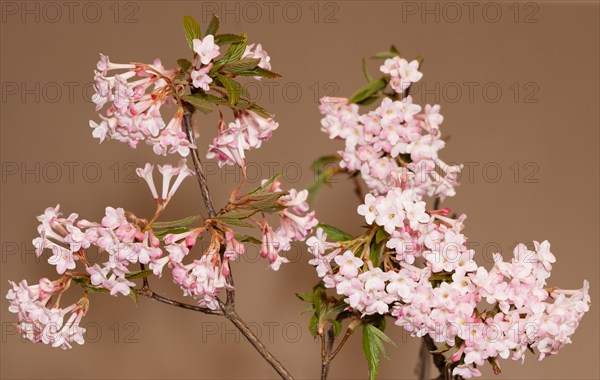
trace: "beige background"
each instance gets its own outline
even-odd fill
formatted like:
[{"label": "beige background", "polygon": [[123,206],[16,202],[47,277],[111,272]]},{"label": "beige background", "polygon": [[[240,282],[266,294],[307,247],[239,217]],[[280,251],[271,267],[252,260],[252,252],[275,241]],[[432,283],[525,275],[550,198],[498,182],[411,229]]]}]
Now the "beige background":
[{"label": "beige background", "polygon": [[[7,291],[7,281],[52,276],[52,268],[34,258],[30,241],[36,234],[36,216],[46,207],[60,203],[63,210],[94,220],[101,216],[106,205],[121,206],[142,216],[152,213],[152,202],[145,184],[130,176],[135,164],[158,160],[145,145],[135,152],[114,141],[98,146],[87,123],[95,111],[85,95],[99,51],[108,54],[114,62],[149,61],[158,55],[166,66],[189,54],[180,23],[182,14],[200,15],[215,6],[222,19],[222,31],[247,31],[252,41],[260,41],[271,55],[274,69],[286,75],[275,88],[270,80],[252,89],[261,102],[278,115],[281,128],[261,151],[249,153],[253,182],[284,168],[288,186],[302,187],[312,179],[308,164],[319,155],[331,153],[341,146],[320,132],[315,97],[326,95],[349,95],[363,83],[359,60],[394,43],[406,57],[425,56],[424,84],[432,92],[415,94],[416,102],[440,102],[445,119],[442,132],[452,137],[441,157],[451,162],[465,162],[473,169],[464,176],[457,196],[445,204],[468,215],[466,235],[489,255],[497,245],[506,256],[515,242],[549,239],[558,260],[550,282],[565,288],[579,288],[585,277],[591,281],[592,308],[573,338],[574,344],[540,363],[528,355],[526,365],[503,360],[503,379],[599,379],[598,344],[599,241],[598,237],[599,13],[598,2],[475,3],[471,19],[463,3],[368,1],[246,3],[242,2],[156,1],[74,3],[71,14],[63,2],[2,2],[1,17],[1,74],[2,86],[1,137],[2,191],[1,195],[2,295]],[[42,345],[22,344],[10,325],[14,320],[2,296],[1,378],[91,378],[264,379],[276,375],[225,321],[142,299],[137,309],[129,299],[94,295],[87,321],[90,342],[65,353]],[[239,311],[298,379],[312,379],[318,376],[319,348],[307,331],[307,317],[299,314],[303,306],[292,294],[312,287],[317,278],[300,245],[294,252],[293,262],[275,273],[265,270],[265,261],[255,262],[256,250],[235,269]],[[325,191],[317,204],[319,219],[355,233],[362,220],[354,211],[357,204],[348,182],[342,181]],[[399,347],[390,347],[381,367],[381,379],[412,379],[419,340],[404,336],[400,329],[390,324],[388,331]],[[331,379],[365,379],[366,365],[360,350],[360,337],[353,337],[332,366]],[[202,209],[195,182],[186,182],[165,218],[177,218]],[[209,178],[216,205],[223,205],[236,174],[213,174]],[[181,296],[167,276],[152,285],[165,294]],[[202,150],[214,134],[214,124],[209,117],[202,122]],[[379,63],[370,61],[371,73],[376,73]]]}]

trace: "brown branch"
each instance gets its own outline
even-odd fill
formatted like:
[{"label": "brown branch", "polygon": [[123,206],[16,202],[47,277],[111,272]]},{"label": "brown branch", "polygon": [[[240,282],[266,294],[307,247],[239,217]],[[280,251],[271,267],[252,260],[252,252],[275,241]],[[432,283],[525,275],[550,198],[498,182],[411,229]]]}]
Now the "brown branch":
[{"label": "brown branch", "polygon": [[151,290],[142,288],[143,289],[137,289],[135,290],[138,294],[149,298],[169,305],[186,309],[211,315],[223,315],[222,311],[216,310],[212,310],[207,308],[203,308],[198,306],[184,303],[165,297],[159,295],[155,293]]},{"label": "brown branch", "polygon": [[293,380],[292,375],[287,370],[270,352],[239,316],[236,312],[232,305],[228,305],[220,302],[221,308],[226,318],[230,320],[236,327],[261,355],[284,380]]},{"label": "brown branch", "polygon": [[[230,266],[230,271],[226,278],[227,283],[231,286],[226,291],[227,296],[225,304],[220,300],[218,300],[221,310],[219,315],[223,315],[232,322],[235,326],[245,337],[259,353],[275,370],[284,380],[293,380],[293,378],[283,365],[278,361],[235,311],[235,295],[233,278]],[[196,175],[207,212],[210,218],[214,218],[217,215],[213,206],[205,174],[197,147],[190,148]],[[195,139],[193,129],[193,115],[194,109],[186,108],[184,112],[183,121],[183,126],[185,130],[188,141],[195,146]],[[223,246],[220,253],[223,254],[224,248]],[[158,299],[162,302],[166,301]]]},{"label": "brown branch", "polygon": [[[206,178],[197,148],[190,148],[197,179],[200,187],[203,200],[208,214],[210,218],[214,218],[216,214],[207,184]],[[195,140],[193,128],[193,111],[185,110],[183,117],[183,124],[188,141],[195,146]]]}]

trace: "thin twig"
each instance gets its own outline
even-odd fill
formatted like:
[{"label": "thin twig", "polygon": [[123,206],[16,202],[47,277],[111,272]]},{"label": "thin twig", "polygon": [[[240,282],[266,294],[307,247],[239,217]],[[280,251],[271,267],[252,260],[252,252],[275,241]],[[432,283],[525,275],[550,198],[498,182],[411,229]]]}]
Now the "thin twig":
[{"label": "thin twig", "polygon": [[[266,347],[239,316],[235,310],[235,295],[233,278],[230,267],[230,271],[226,278],[227,283],[230,287],[226,290],[227,298],[225,303],[218,299],[221,310],[219,315],[223,315],[232,322],[235,326],[253,346],[259,353],[275,370],[284,380],[293,380],[293,378],[287,370],[270,352]],[[196,175],[207,212],[210,218],[214,218],[216,214],[212,201],[203,168],[198,149],[195,147],[191,149],[191,154],[195,169]],[[193,130],[193,109],[186,109],[183,118],[183,124],[188,141],[195,146],[195,138]],[[221,255],[225,252],[223,246]],[[162,302],[166,301],[157,299]]]},{"label": "thin twig", "polygon": [[[214,218],[216,214],[207,184],[206,177],[203,169],[198,150],[197,148],[190,148],[197,179],[199,184],[207,212],[210,218]],[[195,140],[192,123],[193,113],[185,109],[183,117],[183,124],[188,141],[195,146]]]},{"label": "thin twig", "polygon": [[230,320],[236,327],[261,355],[284,380],[293,380],[292,375],[287,370],[270,352],[259,339],[251,330],[243,320],[241,319],[232,306],[223,303],[219,301],[223,312],[226,318]]},{"label": "thin twig", "polygon": [[320,334],[321,346],[321,380],[326,380],[327,376],[327,369],[328,371],[326,358],[327,356],[326,348],[327,344],[326,341],[327,339],[325,334]]},{"label": "thin twig", "polygon": [[137,289],[135,290],[138,294],[160,302],[173,306],[178,307],[211,315],[224,315],[220,310],[212,310],[207,308],[203,308],[198,306],[184,303],[165,297],[159,295],[155,293],[151,290],[142,288],[143,289]]}]

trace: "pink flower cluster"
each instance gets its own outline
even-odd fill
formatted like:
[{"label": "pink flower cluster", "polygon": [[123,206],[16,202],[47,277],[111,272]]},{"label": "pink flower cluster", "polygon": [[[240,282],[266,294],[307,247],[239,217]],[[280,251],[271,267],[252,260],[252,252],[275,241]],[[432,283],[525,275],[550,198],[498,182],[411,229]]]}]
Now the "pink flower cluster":
[{"label": "pink flower cluster", "polygon": [[[384,265],[380,267],[373,264],[368,257],[343,248],[341,243],[326,242],[327,235],[319,229],[317,235],[306,240],[310,250],[315,257],[309,262],[315,266],[326,287],[335,289],[338,294],[344,296],[349,308],[365,315],[378,314],[390,314],[397,318],[396,324],[403,327],[414,336],[430,335],[436,342],[440,342],[455,350],[451,360],[459,364],[453,372],[466,378],[481,375],[476,368],[488,360],[495,362],[500,358],[523,359],[527,349],[538,348],[540,361],[546,356],[557,353],[562,346],[571,342],[570,338],[589,306],[588,282],[582,289],[571,291],[544,288],[555,257],[549,252],[549,242],[535,243],[535,250],[530,251],[523,245],[516,246],[512,262],[504,262],[499,254],[495,255],[496,264],[490,272],[477,265],[473,259],[474,252],[466,247],[466,239],[459,231],[463,225],[455,221],[453,226],[432,223],[420,224],[418,229],[411,229],[406,219],[406,240],[400,245],[386,243],[387,247],[395,246],[395,250],[383,259]],[[422,257],[423,268],[413,265],[415,257]],[[483,300],[490,305],[488,311],[480,311]]]},{"label": "pink flower cluster", "polygon": [[398,56],[384,60],[384,64],[379,68],[382,73],[390,75],[390,85],[396,92],[401,94],[410,87],[411,84],[417,82],[422,78],[423,74],[418,70],[419,66],[419,62],[416,59],[410,62]]},{"label": "pink flower cluster", "polygon": [[[101,223],[79,220],[77,214],[72,214],[67,218],[62,218],[58,207],[48,208],[37,218],[41,223],[37,229],[41,236],[32,240],[39,257],[45,249],[51,250],[52,254],[48,259],[48,263],[55,266],[58,273],[63,274],[68,270],[73,270],[76,266],[76,261],[82,261],[90,278],[90,282],[92,286],[109,290],[111,295],[123,294],[128,295],[135,284],[127,279],[127,275],[131,273],[129,265],[135,263],[149,264],[151,268],[158,263],[158,259],[162,256],[162,251],[159,247],[160,242],[150,230],[143,232],[126,218],[125,211],[121,208],[106,207],[106,212]],[[97,248],[99,252],[107,252],[108,260],[100,265],[96,263],[92,265],[86,261],[85,250],[93,247]]]},{"label": "pink flower cluster", "polygon": [[265,118],[252,111],[245,110],[236,113],[236,119],[226,128],[221,128],[209,148],[207,155],[207,159],[217,159],[219,167],[226,165],[237,165],[243,168],[245,167],[245,151],[251,149],[259,149],[262,143],[270,138],[274,130],[278,128],[279,124],[272,118]]},{"label": "pink flower cluster", "polygon": [[[322,98],[320,109],[325,116],[321,128],[332,138],[342,138],[346,144],[340,166],[350,171],[359,171],[371,191],[357,210],[370,227],[363,235],[348,241],[328,242],[326,234],[321,228],[306,242],[313,257],[309,263],[314,265],[326,288],[331,288],[344,298],[349,310],[365,315],[394,315],[397,324],[415,336],[429,336],[450,352],[453,374],[468,378],[482,375],[477,368],[487,361],[499,372],[498,359],[524,360],[525,351],[537,349],[539,361],[549,355],[556,354],[561,347],[571,342],[571,337],[589,306],[589,284],[585,281],[582,289],[568,290],[547,287],[546,281],[556,260],[547,241],[533,243],[532,249],[522,244],[515,247],[511,262],[504,261],[499,253],[494,255],[495,265],[488,271],[474,261],[475,252],[467,247],[467,239],[462,233],[466,216],[462,215],[455,219],[448,217],[449,209],[427,210],[423,196],[445,197],[455,195],[454,187],[461,166],[448,166],[438,158],[438,152],[445,144],[440,138],[438,125],[443,121],[438,106],[426,106],[424,114],[408,95],[402,101],[385,98],[376,110],[361,115],[356,104],[348,104],[346,99]],[[399,82],[391,86],[402,95],[407,87],[421,78],[416,60],[411,63],[399,58],[386,61],[381,70]]]},{"label": "pink flower cluster", "polygon": [[212,78],[208,75],[212,67],[212,60],[220,54],[220,47],[214,43],[214,35],[206,35],[204,39],[193,39],[193,49],[196,54],[194,62],[194,70],[191,71],[190,76],[194,87],[207,91],[210,89],[210,83],[212,83]]},{"label": "pink flower cluster", "polygon": [[25,279],[18,284],[9,281],[11,287],[6,296],[10,303],[9,311],[18,315],[19,322],[17,328],[23,337],[35,343],[42,343],[65,349],[71,348],[73,343],[84,344],[84,336],[86,329],[80,326],[80,322],[87,311],[89,303],[85,297],[65,308],[61,308],[56,305],[50,306],[51,299],[56,293],[65,290],[66,284],[62,280],[54,281],[43,278],[35,285],[29,285]]},{"label": "pink flower cluster", "polygon": [[[262,230],[262,244],[260,252],[262,257],[269,259],[271,269],[278,270],[281,264],[289,262],[287,258],[280,256],[281,252],[289,251],[291,248],[291,243],[295,241],[304,241],[318,223],[314,211],[309,211],[309,206],[307,202],[308,191],[304,190],[298,191],[292,188],[287,194],[278,199],[278,205],[285,207],[277,213],[279,218],[279,226],[274,230],[265,220]],[[271,184],[267,190],[273,192],[282,192],[280,180],[276,180]]]},{"label": "pink flower cluster", "polygon": [[[194,297],[200,306],[214,309],[218,308],[218,297],[222,291],[232,288],[225,280],[229,273],[229,263],[236,260],[245,253],[245,247],[235,236],[232,230],[225,230],[224,240],[220,235],[212,235],[210,243],[199,259],[195,259],[190,263],[184,263],[184,259],[190,254],[204,228],[195,228],[182,233],[166,235],[164,239],[165,249],[169,254],[160,260],[160,270],[167,262],[172,271],[174,280],[182,289],[185,295]],[[308,205],[306,201],[308,193],[305,189],[299,192],[293,189],[287,195],[281,196],[276,203],[283,208],[278,212],[279,220],[279,226],[275,229],[265,220],[261,222],[257,220],[262,232],[262,239],[260,251],[261,256],[268,259],[270,268],[277,271],[281,264],[289,261],[279,253],[290,250],[292,241],[304,241],[306,237],[318,223],[313,212],[308,212]],[[276,180],[264,190],[268,192],[281,192],[280,182]],[[160,275],[161,271],[155,270],[155,274]]]},{"label": "pink flower cluster", "polygon": [[[360,114],[358,104],[348,104],[348,98],[321,98],[320,110],[324,117],[321,121],[322,129],[332,139],[344,139],[346,148],[338,153],[342,156],[340,166],[349,171],[359,171],[371,191],[377,194],[384,194],[394,187],[411,190],[420,196],[437,196],[442,198],[455,195],[455,188],[461,166],[448,165],[437,156],[439,151],[446,144],[441,138],[439,127],[443,120],[439,105],[427,105],[423,113],[421,106],[413,103],[412,97],[408,96],[402,100],[395,100],[385,97],[376,109],[364,114]],[[409,71],[406,81],[415,83],[422,76]],[[397,73],[395,69],[390,69],[383,72]],[[443,175],[436,170],[440,169]]]},{"label": "pink flower cluster", "polygon": [[[183,156],[187,156],[192,146],[187,139],[182,127],[183,109],[179,108],[170,121],[166,124],[161,114],[161,106],[175,105],[174,90],[170,83],[177,73],[177,69],[166,70],[157,58],[153,64],[132,63],[128,64],[117,64],[110,62],[108,56],[102,55],[95,72],[95,92],[92,98],[98,111],[107,106],[104,114],[99,114],[101,123],[90,121],[90,125],[93,129],[93,136],[103,142],[107,137],[127,144],[134,149],[142,140],[153,146],[154,153],[161,155],[177,153]],[[109,77],[108,72],[115,70],[127,70]]]},{"label": "pink flower cluster", "polygon": [[[262,68],[266,70],[271,70],[270,58],[266,51],[262,47],[260,43],[256,44],[251,44],[246,47],[245,51],[242,56],[242,58],[247,58],[260,59],[259,64],[258,62],[258,67]],[[262,78],[258,76],[255,76],[254,79],[261,80]]]},{"label": "pink flower cluster", "polygon": [[196,299],[199,306],[214,310],[218,308],[218,296],[224,290],[230,287],[225,280],[229,272],[229,260],[234,260],[245,251],[244,246],[235,239],[232,231],[226,232],[226,239],[225,252],[222,258],[220,252],[221,244],[217,239],[213,239],[207,250],[197,259],[188,264],[184,264],[183,260],[194,246],[201,231],[200,229],[194,229],[180,234],[170,234],[165,237],[165,248],[169,254],[165,259],[171,268],[174,282],[180,286],[185,296],[191,296]]}]

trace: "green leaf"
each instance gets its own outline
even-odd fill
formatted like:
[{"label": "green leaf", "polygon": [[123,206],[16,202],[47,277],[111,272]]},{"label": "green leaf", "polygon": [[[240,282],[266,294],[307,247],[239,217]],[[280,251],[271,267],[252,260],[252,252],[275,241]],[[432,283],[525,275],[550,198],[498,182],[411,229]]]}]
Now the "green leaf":
[{"label": "green leaf", "polygon": [[259,186],[250,191],[249,194],[253,194],[264,191],[266,189],[271,186],[274,182],[282,176],[282,174],[277,172],[274,176],[269,179]]},{"label": "green leaf", "polygon": [[96,287],[90,286],[84,286],[86,285],[82,286],[83,289],[89,292],[98,293],[107,293],[111,291],[109,289]]},{"label": "green leaf", "polygon": [[228,72],[232,74],[237,74],[240,72],[242,72],[255,69],[260,61],[260,58],[244,58],[235,62],[227,64],[223,66],[222,70]]},{"label": "green leaf", "polygon": [[241,210],[235,209],[220,215],[216,215],[215,219],[221,220],[225,218],[230,219],[244,219],[249,217],[255,214],[257,211],[252,209],[250,210]]},{"label": "green leaf", "polygon": [[148,269],[148,270],[139,271],[128,274],[125,276],[127,280],[142,278],[152,275],[153,275],[153,271]]},{"label": "green leaf", "polygon": [[200,219],[202,219],[202,215],[195,215],[173,221],[165,222],[155,222],[150,226],[153,228],[166,228],[183,227],[188,225]]},{"label": "green leaf", "polygon": [[400,55],[400,54],[399,50],[395,47],[396,46],[392,44],[390,48],[390,52],[397,54],[395,55]]},{"label": "green leaf", "polygon": [[364,86],[355,93],[352,96],[349,100],[350,103],[357,103],[362,101],[382,90],[387,86],[387,81],[383,78],[381,78],[370,82]]},{"label": "green leaf", "polygon": [[309,205],[312,205],[316,199],[322,188],[325,184],[329,183],[330,179],[334,176],[339,172],[339,167],[329,167],[318,174],[314,181],[306,187],[309,193],[307,201],[308,201]]},{"label": "green leaf", "polygon": [[243,36],[232,34],[221,34],[215,36],[215,43],[221,46],[222,45],[234,43],[238,43],[243,42],[245,38]]},{"label": "green leaf", "polygon": [[227,99],[220,96],[215,95],[207,93],[205,93],[199,92],[201,93],[196,93],[192,95],[196,98],[198,98],[204,100],[207,102],[215,104],[228,105],[228,103]]},{"label": "green leaf", "polygon": [[250,228],[254,227],[254,225],[239,219],[233,218],[221,217],[216,218],[221,222],[227,225],[232,226],[236,226],[241,227]]},{"label": "green leaf", "polygon": [[374,81],[373,80],[373,79],[369,73],[368,71],[367,64],[366,60],[363,57],[362,62],[362,70],[365,77],[368,82]]},{"label": "green leaf", "polygon": [[373,103],[379,99],[380,97],[380,95],[378,94],[374,94],[360,101],[356,102],[356,104],[365,106]]},{"label": "green leaf", "polygon": [[254,69],[250,70],[246,70],[237,72],[236,75],[243,76],[251,76],[264,77],[270,79],[274,79],[282,77],[281,75],[272,71],[259,67],[255,67]]},{"label": "green leaf", "polygon": [[262,244],[262,241],[252,236],[244,234],[236,233],[234,236],[234,238],[240,242],[245,242],[255,244]]},{"label": "green leaf", "polygon": [[397,53],[389,51],[384,51],[382,52],[378,52],[374,54],[371,58],[376,59],[386,59],[393,58],[399,55]]},{"label": "green leaf", "polygon": [[213,103],[209,102],[204,97],[200,96],[202,94],[193,94],[189,95],[185,95],[181,98],[185,101],[193,106],[198,110],[206,114],[211,113],[214,109]]},{"label": "green leaf", "polygon": [[155,229],[154,234],[157,238],[162,239],[167,235],[170,234],[176,234],[185,232],[189,231],[189,229],[185,227],[179,227],[177,228],[168,229],[160,230],[156,230]]},{"label": "green leaf", "polygon": [[139,300],[138,294],[136,290],[135,289],[131,289],[129,295],[130,298],[132,299],[136,306],[138,306]]},{"label": "green leaf", "polygon": [[177,62],[178,66],[185,72],[186,72],[191,68],[192,64],[190,61],[184,58],[181,58],[177,60]]},{"label": "green leaf", "polygon": [[380,256],[383,246],[383,244],[379,244],[373,241],[370,247],[370,259],[374,266],[378,266],[379,264]]},{"label": "green leaf", "polygon": [[209,35],[209,34],[214,36],[218,30],[219,26],[219,20],[218,16],[214,15],[213,15],[211,20],[206,30],[206,34]]},{"label": "green leaf", "polygon": [[211,69],[211,73],[217,72],[223,65],[240,60],[242,56],[245,51],[247,43],[247,37],[245,33],[241,33],[242,41],[231,43],[227,51],[221,59],[217,60],[214,64],[213,68]]},{"label": "green leaf", "polygon": [[201,31],[200,27],[197,22],[193,17],[189,16],[183,16],[183,23],[185,34],[186,39],[190,48],[193,49],[193,39],[201,39]]},{"label": "green leaf", "polygon": [[388,237],[390,237],[389,236],[385,230],[381,228],[379,228],[376,233],[375,240],[376,243],[379,243]]},{"label": "green leaf", "polygon": [[316,314],[315,315],[314,313],[309,322],[309,330],[313,337],[315,337],[317,334],[318,322],[318,318]]},{"label": "green leaf", "polygon": [[333,164],[337,165],[338,164],[340,160],[340,156],[338,155],[326,155],[320,157],[314,161],[313,162],[309,168],[317,173],[321,173],[324,169]]},{"label": "green leaf", "polygon": [[335,241],[345,241],[352,240],[352,236],[349,234],[337,228],[327,224],[319,223],[316,228],[322,228],[323,232],[327,233],[328,240]]},{"label": "green leaf", "polygon": [[385,355],[385,348],[382,342],[393,343],[380,329],[371,324],[363,324],[363,336],[362,343],[363,351],[367,360],[369,371],[369,379],[372,380],[376,379],[377,374],[379,370],[380,352]]},{"label": "green leaf", "polygon": [[273,115],[269,113],[266,109],[254,103],[249,107],[249,111],[250,110],[265,118],[271,118],[274,116]]},{"label": "green leaf", "polygon": [[307,293],[299,292],[294,294],[301,300],[305,302],[312,303],[313,301],[313,293]]},{"label": "green leaf", "polygon": [[333,327],[334,336],[337,337],[340,333],[342,328],[342,324],[340,321],[336,320],[332,320],[330,321]]},{"label": "green leaf", "polygon": [[242,207],[247,208],[258,211],[268,212],[280,211],[286,207],[277,203],[279,199],[283,196],[289,194],[286,192],[264,192],[250,195],[242,198],[244,203]]},{"label": "green leaf", "polygon": [[228,97],[228,101],[230,105],[235,105],[238,101],[240,97],[240,92],[238,88],[235,84],[233,80],[221,74],[217,74],[218,79],[223,85],[227,92]]}]

